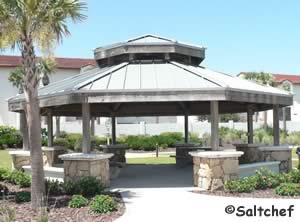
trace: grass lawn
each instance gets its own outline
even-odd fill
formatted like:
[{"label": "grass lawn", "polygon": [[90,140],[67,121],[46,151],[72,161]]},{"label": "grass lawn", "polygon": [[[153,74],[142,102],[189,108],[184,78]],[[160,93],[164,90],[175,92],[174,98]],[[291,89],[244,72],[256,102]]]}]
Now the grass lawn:
[{"label": "grass lawn", "polygon": [[126,160],[128,164],[175,164],[175,158],[173,157],[162,156],[158,157],[154,157],[136,158],[127,158],[127,160]]},{"label": "grass lawn", "polygon": [[9,168],[10,170],[11,166],[11,156],[9,155],[7,150],[0,150],[0,167],[5,168]]}]

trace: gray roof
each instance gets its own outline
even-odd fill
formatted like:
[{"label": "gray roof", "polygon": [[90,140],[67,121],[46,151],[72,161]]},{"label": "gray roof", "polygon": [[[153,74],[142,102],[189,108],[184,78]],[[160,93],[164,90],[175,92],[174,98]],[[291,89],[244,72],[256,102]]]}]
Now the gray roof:
[{"label": "gray roof", "polygon": [[[134,92],[142,94],[144,92],[157,94],[160,91],[177,93],[178,95],[182,92],[192,91],[197,92],[200,97],[196,97],[195,100],[202,100],[200,92],[205,94],[209,92],[229,92],[249,93],[254,95],[277,96],[288,99],[288,104],[286,101],[280,105],[288,105],[290,103],[292,96],[290,93],[274,87],[261,85],[253,82],[229,75],[204,68],[188,65],[180,64],[176,62],[154,62],[134,63],[125,62],[114,66],[102,68],[95,68],[80,74],[46,86],[39,89],[39,96],[41,100],[56,96],[70,94],[81,94],[98,95],[112,93],[127,93]],[[8,100],[11,103],[24,100],[24,95],[19,95]],[[273,99],[261,102],[277,103],[275,97]],[[165,97],[160,101],[168,101],[169,97]],[[118,102],[125,102],[123,98]],[[225,97],[221,100],[231,99]],[[252,102],[260,102],[259,99]]]}]

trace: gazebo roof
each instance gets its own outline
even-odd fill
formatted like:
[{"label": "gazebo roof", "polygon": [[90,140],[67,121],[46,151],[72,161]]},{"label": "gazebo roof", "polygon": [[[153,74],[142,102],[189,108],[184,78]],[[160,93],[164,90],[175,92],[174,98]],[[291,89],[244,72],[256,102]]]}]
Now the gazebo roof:
[{"label": "gazebo roof", "polygon": [[[49,108],[57,110],[57,114],[66,115],[79,115],[81,111],[77,104],[86,103],[94,104],[94,115],[110,115],[109,113],[114,112],[120,116],[129,115],[178,115],[189,110],[189,113],[197,115],[209,113],[209,101],[220,101],[220,112],[243,112],[247,110],[247,106],[251,105],[256,111],[270,109],[275,104],[282,106],[292,105],[292,94],[274,87],[261,85],[253,82],[229,75],[204,68],[194,64],[175,61],[171,59],[135,59],[112,64],[104,67],[98,67],[85,71],[80,74],[49,85],[39,89],[39,97],[42,110]],[[23,109],[23,104],[25,100],[24,95],[17,95],[16,97],[9,99],[9,109],[12,111],[19,111]],[[170,41],[150,36],[146,38],[138,38],[132,41],[153,45],[153,41],[160,42]],[[137,104],[143,107],[140,111]],[[122,105],[122,109],[118,108]]]}]

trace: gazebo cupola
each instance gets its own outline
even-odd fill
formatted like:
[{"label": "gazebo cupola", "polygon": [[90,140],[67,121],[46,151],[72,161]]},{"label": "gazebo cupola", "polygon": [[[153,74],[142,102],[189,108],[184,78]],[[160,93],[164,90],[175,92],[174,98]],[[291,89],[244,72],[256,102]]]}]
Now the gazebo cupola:
[{"label": "gazebo cupola", "polygon": [[193,65],[197,66],[204,60],[205,56],[205,48],[203,47],[196,46],[180,43],[174,40],[164,38],[151,35],[147,35],[140,37],[128,40],[128,41],[111,45],[104,47],[95,48],[94,53],[95,59],[100,67],[110,66],[119,64],[123,62],[138,63],[144,63],[156,61],[172,61],[177,62],[188,65]]}]

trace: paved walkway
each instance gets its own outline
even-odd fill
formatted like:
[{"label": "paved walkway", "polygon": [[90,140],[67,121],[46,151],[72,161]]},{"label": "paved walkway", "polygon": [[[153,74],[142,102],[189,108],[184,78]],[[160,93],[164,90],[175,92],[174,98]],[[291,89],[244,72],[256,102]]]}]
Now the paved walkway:
[{"label": "paved walkway", "polygon": [[[195,222],[206,221],[253,221],[299,221],[300,217],[300,200],[277,200],[265,199],[233,198],[203,195],[192,192],[196,188],[192,187],[192,168],[179,169],[172,165],[132,165],[125,168],[118,179],[112,181],[112,188],[120,190],[124,199],[126,206],[126,210],[124,215],[115,221],[118,222],[187,222],[191,221]],[[286,217],[279,218],[261,217],[238,217],[234,215],[227,215],[224,210],[227,205],[244,206],[251,209],[255,205],[269,208],[273,205],[278,208],[286,208],[292,204],[295,205],[296,211],[292,213],[292,218]]]}]

